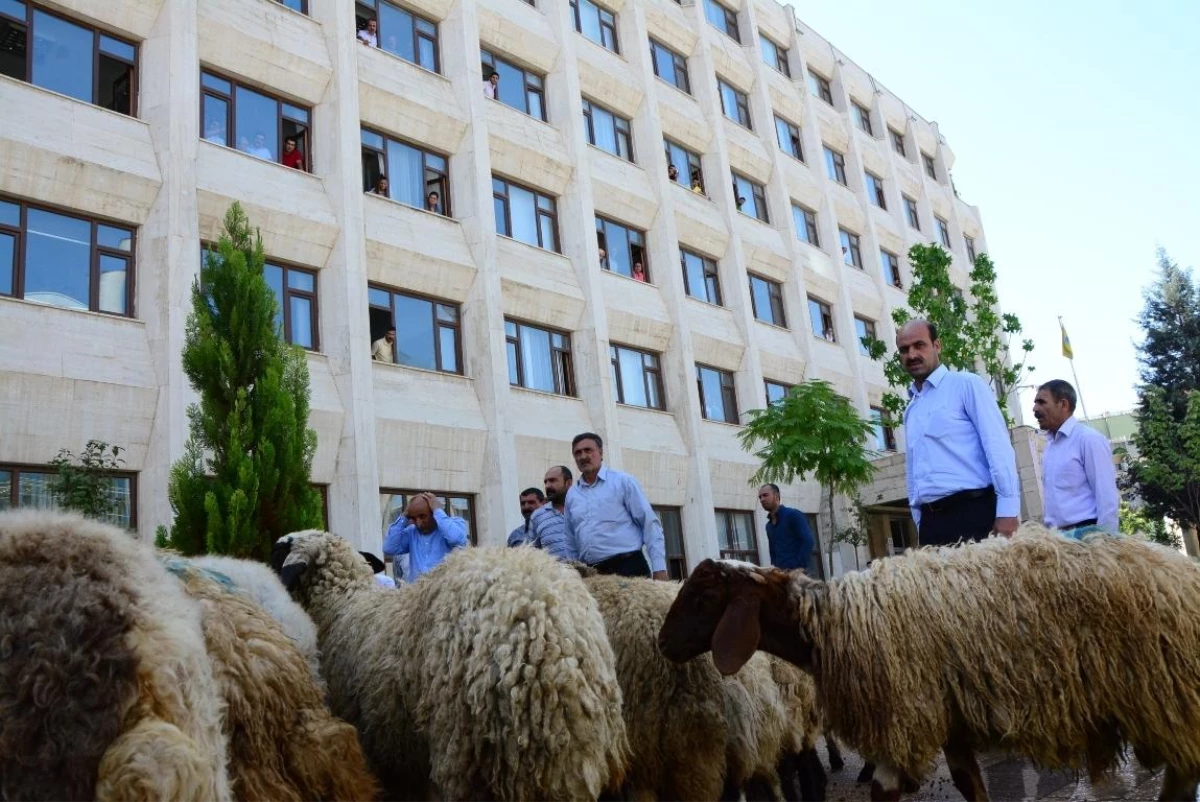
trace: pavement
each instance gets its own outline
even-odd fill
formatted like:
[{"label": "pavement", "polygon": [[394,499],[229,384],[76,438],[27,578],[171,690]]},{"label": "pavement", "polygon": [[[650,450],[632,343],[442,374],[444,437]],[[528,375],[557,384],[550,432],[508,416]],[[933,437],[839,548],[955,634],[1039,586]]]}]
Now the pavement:
[{"label": "pavement", "polygon": [[[1162,771],[1150,772],[1142,769],[1133,761],[1119,768],[1113,775],[1092,786],[1085,777],[1081,779],[1070,773],[1037,770],[1023,759],[999,755],[980,755],[978,759],[992,802],[1009,802],[1041,800],[1056,802],[1104,802],[1108,800],[1156,800],[1160,791]],[[842,748],[845,768],[835,774],[829,774],[826,802],[867,802],[870,798],[869,784],[858,785],[855,781],[863,765],[863,760],[850,750]],[[963,798],[953,785],[944,760],[940,759],[934,772],[925,779],[917,793],[903,796],[904,801],[937,802],[962,802]],[[828,757],[822,740],[817,747],[823,763],[828,770]]]}]

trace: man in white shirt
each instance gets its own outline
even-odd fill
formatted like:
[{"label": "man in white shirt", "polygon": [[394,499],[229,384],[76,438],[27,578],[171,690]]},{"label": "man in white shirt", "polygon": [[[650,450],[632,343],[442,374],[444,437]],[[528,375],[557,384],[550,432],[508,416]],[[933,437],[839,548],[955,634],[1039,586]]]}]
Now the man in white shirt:
[{"label": "man in white shirt", "polygon": [[485,80],[483,84],[483,89],[485,97],[489,99],[495,99],[498,91],[499,76],[499,72],[493,71]]},{"label": "man in white shirt", "polygon": [[1116,475],[1110,442],[1099,432],[1079,422],[1073,415],[1077,402],[1077,394],[1072,385],[1062,380],[1052,380],[1039,387],[1033,406],[1034,416],[1048,439],[1043,458],[1044,522],[1047,527],[1060,530],[1065,535],[1075,537],[1097,529],[1116,534],[1118,530],[1119,495],[1116,484]]},{"label": "man in white shirt", "polygon": [[357,38],[363,43],[372,47],[378,47],[377,22],[375,19],[370,19],[367,24],[367,27],[358,31]]},{"label": "man in white shirt", "polygon": [[373,342],[372,349],[372,359],[386,363],[394,363],[393,352],[393,347],[396,337],[396,332],[395,328],[389,328],[384,337]]}]

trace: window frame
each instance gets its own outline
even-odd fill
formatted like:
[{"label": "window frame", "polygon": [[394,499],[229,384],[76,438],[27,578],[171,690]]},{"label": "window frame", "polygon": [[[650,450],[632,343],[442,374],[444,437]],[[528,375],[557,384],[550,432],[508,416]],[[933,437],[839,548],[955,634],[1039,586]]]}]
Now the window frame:
[{"label": "window frame", "polygon": [[880,177],[868,170],[864,169],[864,177],[869,199],[873,197],[874,205],[885,211],[887,210],[886,192],[884,186],[884,180]]},{"label": "window frame", "polygon": [[[0,223],[0,233],[12,236],[14,240],[12,275],[12,293],[0,296],[44,306],[135,319],[137,252],[139,226],[42,203],[32,203],[10,195],[0,194],[0,202],[15,205],[18,209],[18,223],[16,227]],[[25,287],[28,270],[27,260],[29,229],[28,217],[30,209],[86,222],[89,226],[88,306],[85,310],[25,299]],[[124,313],[100,310],[100,297],[101,259],[105,256],[126,260]],[[128,231],[130,243],[128,251],[99,244],[99,230],[101,226]]]},{"label": "window frame", "polygon": [[878,427],[875,432],[876,438],[875,446],[879,446],[882,437],[884,449],[875,448],[878,453],[897,452],[897,445],[894,428],[890,425],[887,411],[881,407],[869,406],[869,417],[874,427]]},{"label": "window frame", "polygon": [[903,289],[903,285],[899,262],[899,256],[882,247],[880,248],[881,262],[881,268],[885,269],[884,276],[885,282],[898,289]]},{"label": "window frame", "polygon": [[[737,212],[770,225],[770,218],[766,203],[766,188],[749,177],[731,169],[735,206]],[[739,196],[738,179],[745,181],[751,187],[751,195],[755,204],[755,215],[750,215],[743,211],[736,201]]]},{"label": "window frame", "polygon": [[[726,508],[715,508],[714,513],[718,526],[718,544],[720,559],[733,559],[758,565],[760,560],[759,550],[753,512]],[[734,516],[738,516],[749,524],[747,528],[752,540],[748,549],[725,548],[725,544],[734,545]]]},{"label": "window frame", "polygon": [[978,254],[976,250],[975,239],[969,235],[963,234],[965,250],[970,264],[973,266],[978,257]]},{"label": "window frame", "polygon": [[[557,198],[535,188],[492,173],[493,200],[502,200],[505,210],[505,227],[509,233],[497,232],[497,235],[554,253],[561,253],[561,233],[558,225]],[[527,243],[512,236],[512,210],[507,189],[503,195],[497,194],[496,182],[502,183],[507,187],[514,186],[534,194],[535,226],[538,233],[538,244]],[[555,241],[553,248],[547,248],[542,242],[542,228],[541,221],[543,217],[550,218]],[[551,208],[547,210],[542,208],[540,203],[541,199],[547,199]]]},{"label": "window frame", "polygon": [[[574,22],[575,31],[591,42],[615,54],[620,54],[619,40],[617,35],[616,12],[601,5],[592,0],[569,0],[569,6]],[[598,23],[601,33],[601,41],[597,41],[586,35],[583,30],[580,5],[583,1],[596,7]],[[610,38],[611,48],[604,41],[606,32]],[[609,18],[606,22],[605,13]]]},{"label": "window frame", "polygon": [[[787,77],[791,78],[790,66],[788,57],[790,49],[780,45],[760,31],[760,53],[763,59],[763,63]],[[774,56],[773,62],[767,58],[766,45],[770,45]]]},{"label": "window frame", "polygon": [[[690,78],[686,57],[653,37],[649,37],[652,69],[656,77],[686,94],[691,95]],[[669,80],[660,73],[655,49],[656,47],[672,57],[672,64],[675,73],[674,80]],[[680,76],[682,76],[682,85],[680,85]]]},{"label": "window frame", "polygon": [[[220,146],[244,154],[264,163],[273,164],[289,169],[282,162],[283,151],[285,138],[302,139],[304,162],[302,172],[311,174],[313,162],[313,109],[298,102],[292,102],[277,94],[263,90],[244,81],[230,77],[228,73],[208,67],[202,63],[200,67],[200,139],[215,144],[204,136],[205,122],[205,98],[210,96],[226,103],[225,144]],[[233,145],[237,138],[237,91],[239,87],[276,102],[277,106],[276,121],[276,148],[277,158],[270,160],[263,159],[240,149]],[[232,89],[226,95],[216,88],[204,85],[205,75],[209,75],[217,80],[227,82]],[[284,137],[284,124],[289,121],[303,126],[304,136]],[[302,121],[286,112],[287,105],[293,107],[307,114],[307,119]]]},{"label": "window frame", "polygon": [[[843,227],[839,227],[839,247],[845,247],[847,250],[847,254],[843,255],[843,264],[860,269],[864,269],[861,251],[861,236]],[[845,262],[845,256],[851,257],[849,262]]]},{"label": "window frame", "polygon": [[664,136],[664,153],[669,166],[675,163],[671,156],[671,149],[676,148],[684,154],[688,167],[687,182],[677,179],[672,182],[691,191],[691,177],[694,171],[699,183],[702,195],[705,191],[702,162],[702,156],[679,142],[668,137]]},{"label": "window frame", "polygon": [[[809,68],[806,72],[812,81],[809,86],[810,94],[814,95],[831,106],[834,106],[831,84],[830,80],[823,75]],[[817,92],[811,91],[816,88]]]},{"label": "window frame", "polygon": [[[666,555],[666,563],[669,578],[674,581],[681,581],[686,579],[688,575],[686,544],[683,532],[682,519],[682,508],[677,506],[661,505],[652,505],[652,509],[658,517],[664,532],[664,543]],[[670,550],[671,539],[667,535],[668,525],[667,521],[672,515],[678,527],[679,543],[681,550],[679,554],[673,554]]]},{"label": "window frame", "polygon": [[[545,84],[548,76],[534,72],[530,69],[523,66],[490,50],[481,47],[480,52],[481,63],[496,71],[496,62],[501,62],[511,69],[521,73],[524,90],[525,108],[519,109],[503,101],[498,94],[493,100],[534,119],[549,123]],[[530,94],[537,95],[540,99],[539,106],[541,113],[540,117],[532,114],[530,110]],[[536,78],[536,82],[531,82],[530,77]]]},{"label": "window frame", "polygon": [[[813,295],[807,295],[810,318],[810,328],[814,337],[833,344],[838,343],[835,323],[833,316],[833,309],[832,305]],[[814,304],[819,314],[822,331],[818,332],[815,325],[817,321],[812,315]]]},{"label": "window frame", "polygon": [[[686,248],[680,245],[680,261],[684,279],[685,293],[688,297],[698,301],[720,307],[724,306],[721,294],[719,271],[717,260]],[[690,283],[686,261],[686,256],[691,256],[699,260],[704,277],[704,298],[693,293]],[[712,282],[711,287],[716,297],[714,300],[708,297],[709,283],[710,278]]]},{"label": "window frame", "polygon": [[[755,273],[747,272],[752,306],[752,313],[756,321],[783,329],[788,329],[787,318],[784,305],[781,283]],[[755,291],[755,281],[763,283],[766,287],[769,302],[771,319],[767,319],[760,314]]]},{"label": "window frame", "polygon": [[[359,10],[370,8],[374,13],[374,18],[377,24],[377,37],[380,42],[384,34],[383,20],[379,11],[379,4],[383,3],[401,13],[409,15],[411,19],[413,53],[419,59],[420,55],[420,45],[423,40],[432,42],[434,65],[432,69],[421,64],[419,60],[410,60],[399,54],[387,49],[380,45],[375,48],[424,70],[441,75],[440,28],[438,21],[422,15],[409,6],[382,0],[355,0],[356,19]],[[421,22],[433,27],[432,39],[428,31],[419,30]],[[307,4],[308,0],[301,0]]]},{"label": "window frame", "polygon": [[766,403],[769,406],[774,403],[778,403],[781,399],[771,400],[771,388],[776,387],[782,389],[785,396],[792,389],[794,389],[795,385],[764,378],[764,391]]},{"label": "window frame", "polygon": [[[20,477],[21,473],[57,476],[60,472],[51,465],[39,465],[23,463],[0,463],[0,473],[8,473],[10,482],[9,495],[7,507],[0,506],[0,510],[39,509],[38,507],[23,507],[20,503]],[[137,532],[138,522],[138,482],[139,472],[128,470],[103,471],[100,476],[107,479],[129,480],[129,525],[125,532]]]},{"label": "window frame", "polygon": [[[805,162],[801,137],[799,127],[788,120],[776,114],[774,118],[777,137],[777,143],[781,151],[800,162]],[[782,138],[784,132],[781,126],[786,130],[790,143],[796,148],[794,153],[786,147]]]},{"label": "window frame", "polygon": [[940,244],[944,247],[947,252],[952,252],[952,241],[949,226],[949,222],[943,218],[935,214],[935,220],[939,235]]},{"label": "window frame", "polygon": [[907,160],[906,146],[904,141],[905,137],[903,133],[898,131],[890,126],[888,126],[892,149],[901,156]]},{"label": "window frame", "polygon": [[873,125],[870,109],[856,101],[852,100],[852,106],[855,112],[857,127],[868,135],[874,138]]},{"label": "window frame", "polygon": [[846,172],[845,154],[842,153],[823,143],[826,167],[826,177],[836,183],[848,188],[848,180]]},{"label": "window frame", "polygon": [[922,230],[920,224],[919,210],[916,199],[906,195],[902,195],[903,202],[905,207],[908,226],[919,232]]},{"label": "window frame", "polygon": [[[399,508],[401,513],[413,497],[423,492],[431,492],[442,504],[444,510],[449,517],[460,517],[467,521],[469,541],[472,546],[478,546],[478,529],[476,517],[477,494],[440,490],[426,491],[386,487],[379,487],[378,496],[399,496],[406,499],[404,506]],[[465,499],[468,503],[468,516],[450,515],[449,510],[454,509],[450,499]],[[380,549],[389,526],[395,521],[394,516],[390,521],[382,522],[381,529]],[[393,561],[393,557],[385,556],[385,561]],[[389,505],[387,513],[395,509]],[[393,579],[396,572],[393,566]]]},{"label": "window frame", "polygon": [[[701,416],[703,420],[734,425],[739,425],[739,413],[736,394],[736,377],[733,372],[724,370],[704,363],[696,362],[696,378],[699,392],[700,408]],[[721,398],[723,410],[725,416],[723,420],[708,418],[705,413],[706,407],[702,373],[706,370],[718,374],[721,387]]]},{"label": "window frame", "polygon": [[[666,410],[662,365],[662,355],[630,346],[609,341],[610,360],[616,385],[614,389],[617,404],[633,407],[662,411]],[[641,374],[643,389],[647,399],[654,397],[658,400],[658,405],[641,405],[624,400],[624,381],[621,369],[619,350],[639,355],[641,359]],[[653,366],[646,365],[647,358],[653,361]]]},{"label": "window frame", "polygon": [[[794,201],[792,203],[794,229],[798,240],[818,249],[821,247],[817,212]],[[805,225],[805,237],[800,237],[800,229],[796,219],[796,211],[800,212]]]},{"label": "window frame", "polygon": [[[873,340],[878,339],[875,321],[860,315],[854,315],[855,329],[856,339],[858,340],[859,352],[861,355],[870,356],[869,350],[863,340],[869,338]],[[862,332],[859,331],[859,324],[862,324]]]},{"label": "window frame", "polygon": [[[529,391],[577,398],[573,369],[573,351],[570,332],[548,327],[505,315],[506,362],[508,345],[514,346],[518,382],[514,384],[510,381],[510,387],[518,387]],[[555,347],[551,341],[551,370],[554,378],[555,390],[551,392],[528,387],[521,383],[524,379],[524,359],[521,348],[520,335],[521,328],[530,328],[545,332],[551,335],[560,335],[566,344],[566,349]],[[509,323],[516,326],[516,334],[511,336],[507,332]]]},{"label": "window frame", "polygon": [[[28,0],[20,0],[26,4],[24,20],[0,11],[0,18],[11,20],[25,26],[26,49],[24,68],[26,78],[18,80],[33,86],[132,118],[138,119],[141,74],[140,67],[141,43],[110,32],[85,21]],[[33,83],[34,49],[29,40],[35,36],[34,25],[35,11],[87,30],[92,33],[91,60],[92,72],[91,100],[85,101]],[[130,111],[124,112],[102,106],[98,101],[100,90],[100,75],[99,66],[101,55],[131,67],[130,86]],[[100,50],[103,36],[134,49],[133,61]]]},{"label": "window frame", "polygon": [[[736,42],[741,45],[740,30],[737,17],[739,13],[716,0],[703,0],[706,20],[710,25]],[[722,13],[724,27],[718,26],[709,15],[710,9]]]},{"label": "window frame", "polygon": [[[718,94],[721,102],[722,112],[725,117],[750,131],[754,130],[749,106],[748,95],[740,90],[718,75],[717,79],[718,85]],[[725,89],[734,94],[736,116],[732,115],[726,106],[725,95]]]},{"label": "window frame", "polygon": [[[450,155],[426,148],[424,145],[385,133],[380,130],[360,125],[360,150],[370,151],[380,157],[383,167],[382,176],[389,180],[389,195],[383,197],[409,207],[427,211],[425,203],[431,191],[437,191],[441,199],[442,212],[432,212],[447,217],[452,217],[452,206],[449,175]],[[424,176],[421,196],[422,206],[415,207],[391,197],[392,175],[388,159],[388,142],[393,142],[413,149],[421,154],[422,171]],[[365,134],[382,137],[384,144],[382,150],[362,141]],[[446,166],[444,170],[429,165],[428,156],[440,158]],[[429,177],[430,173],[439,176],[434,189],[430,188]],[[373,195],[373,187],[365,187],[364,191]],[[367,177],[364,173],[364,186]]]},{"label": "window frame", "polygon": [[[396,322],[396,296],[429,303],[430,307],[433,337],[435,372],[453,375],[466,375],[463,356],[463,332],[462,305],[453,301],[375,282],[368,282],[368,309],[381,310],[385,308],[372,303],[370,296],[372,290],[386,292],[389,297],[389,324],[394,327]],[[447,370],[444,365],[441,337],[441,329],[448,329],[454,331],[454,348],[455,370]],[[430,370],[419,366],[411,365],[399,361],[399,336],[392,345],[392,364],[415,370]],[[453,323],[441,320],[438,315],[438,306],[454,307],[455,311],[455,319]]]},{"label": "window frame", "polygon": [[[635,248],[639,249],[641,254],[641,261],[645,274],[645,283],[652,284],[646,241],[648,232],[634,228],[617,220],[597,213],[595,217],[597,240],[597,246],[604,248],[607,254],[611,254],[612,250],[608,242],[608,227],[613,226],[623,229],[625,233],[625,239],[629,246],[629,251],[628,255],[631,274],[627,276],[621,272],[611,268],[611,256],[601,260],[601,268],[614,274],[632,278],[632,267],[638,260]],[[604,237],[604,244],[600,245],[600,238]]]},{"label": "window frame", "polygon": [[[581,101],[585,120],[585,128],[588,144],[600,150],[630,163],[636,163],[632,137],[632,120],[624,117],[612,109],[584,96]],[[593,109],[599,109],[613,118],[613,138],[617,145],[617,153],[610,151],[598,144],[595,134],[595,120],[593,114]],[[627,155],[623,155],[620,151],[623,143]]]},{"label": "window frame", "polygon": [[[294,0],[300,5],[300,9],[291,8],[288,4],[286,0],[275,0],[279,5],[307,16],[309,13],[308,4],[308,0]],[[326,522],[328,522],[328,518],[326,515]],[[323,487],[328,487],[328,485],[324,485]]]},{"label": "window frame", "polygon": [[921,151],[921,155],[924,171],[928,177],[936,182],[938,180],[936,170],[936,165],[934,157],[930,156],[923,151]]}]

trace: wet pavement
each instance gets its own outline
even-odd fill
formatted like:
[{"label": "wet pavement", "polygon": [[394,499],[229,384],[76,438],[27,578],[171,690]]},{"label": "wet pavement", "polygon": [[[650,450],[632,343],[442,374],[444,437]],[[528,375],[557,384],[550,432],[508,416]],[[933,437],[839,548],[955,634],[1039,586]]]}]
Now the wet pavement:
[{"label": "wet pavement", "polygon": [[[1106,800],[1156,800],[1160,789],[1162,772],[1149,772],[1140,768],[1133,761],[1117,770],[1113,776],[1092,786],[1085,777],[1081,779],[1070,773],[1037,770],[1025,760],[1001,755],[981,755],[978,760],[992,802],[1010,802],[1040,800],[1059,802],[1102,802]],[[829,774],[827,802],[866,802],[870,799],[869,785],[855,782],[864,762],[849,749],[842,749],[845,766],[840,772]],[[962,802],[962,797],[952,783],[944,760],[939,760],[935,771],[926,778],[917,793],[903,796],[904,800],[927,802]],[[823,740],[818,747],[824,765],[828,768],[828,759]]]}]

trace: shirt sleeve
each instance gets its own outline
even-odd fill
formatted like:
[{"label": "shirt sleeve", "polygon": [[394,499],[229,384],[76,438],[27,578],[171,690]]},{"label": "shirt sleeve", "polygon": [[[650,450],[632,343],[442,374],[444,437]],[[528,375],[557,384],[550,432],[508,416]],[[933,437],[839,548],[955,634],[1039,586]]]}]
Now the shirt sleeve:
[{"label": "shirt sleeve", "polygon": [[793,525],[795,529],[796,538],[802,549],[802,555],[806,565],[811,560],[811,556],[815,546],[815,540],[807,517],[802,511],[796,510]]},{"label": "shirt sleeve", "polygon": [[666,571],[665,552],[665,539],[661,523],[637,482],[630,476],[625,476],[624,481],[624,501],[634,523],[641,529],[643,541],[649,555],[652,572]]},{"label": "shirt sleeve", "polygon": [[411,542],[411,524],[408,524],[403,511],[389,528],[383,544],[383,554],[391,556],[409,553]]},{"label": "shirt sleeve", "polygon": [[1021,508],[1020,486],[1016,468],[1015,452],[1012,445],[1008,428],[993,393],[981,378],[973,374],[964,374],[967,378],[967,398],[964,406],[978,433],[997,497],[996,517],[1019,517]]},{"label": "shirt sleeve", "polygon": [[583,561],[577,542],[577,539],[573,524],[571,509],[570,497],[569,494],[564,506],[564,536],[566,553],[568,554],[570,559]]},{"label": "shirt sleeve", "polygon": [[908,439],[909,433],[907,424],[908,414],[907,407],[904,414],[906,445],[905,451],[906,487],[912,516],[915,525],[919,529],[921,515],[919,507],[915,502],[916,497],[915,474],[913,468],[913,443]]},{"label": "shirt sleeve", "polygon": [[468,541],[467,528],[467,523],[464,518],[448,516],[442,509],[435,509],[434,518],[438,526],[438,530],[447,546],[453,548],[466,545]]},{"label": "shirt sleeve", "polygon": [[1110,445],[1107,440],[1101,437],[1088,437],[1084,443],[1083,460],[1086,477],[1095,497],[1097,512],[1097,525],[1114,534],[1119,531],[1119,495],[1116,484],[1116,474]]}]

